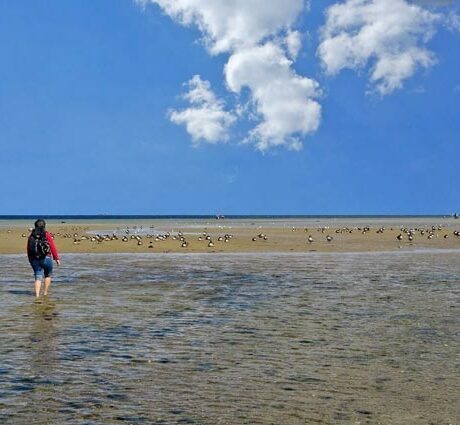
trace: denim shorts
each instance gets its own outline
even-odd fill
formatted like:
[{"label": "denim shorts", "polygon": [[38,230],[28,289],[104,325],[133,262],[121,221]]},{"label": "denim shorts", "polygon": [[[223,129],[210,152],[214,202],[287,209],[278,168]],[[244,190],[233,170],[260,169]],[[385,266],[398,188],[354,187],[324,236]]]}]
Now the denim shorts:
[{"label": "denim shorts", "polygon": [[34,272],[35,280],[42,280],[44,276],[45,278],[50,277],[52,273],[53,267],[53,261],[51,257],[48,256],[42,259],[31,259],[30,262]]}]

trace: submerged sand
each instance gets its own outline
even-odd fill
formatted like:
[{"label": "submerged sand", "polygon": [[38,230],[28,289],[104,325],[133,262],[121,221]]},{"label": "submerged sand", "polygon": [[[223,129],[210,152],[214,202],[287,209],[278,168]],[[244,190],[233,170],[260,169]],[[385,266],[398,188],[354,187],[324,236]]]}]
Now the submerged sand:
[{"label": "submerged sand", "polygon": [[31,269],[22,256],[0,256],[0,321],[3,325],[0,340],[0,424],[5,425],[30,424],[175,424],[216,425],[383,424],[387,425],[458,424],[460,391],[458,380],[460,341],[458,337],[460,310],[458,301],[460,266],[458,251],[362,253],[335,255],[315,253],[227,254],[133,254],[67,255],[44,304],[34,304]]},{"label": "submerged sand", "polygon": [[[223,252],[361,252],[427,249],[453,249],[460,248],[460,220],[449,219],[442,223],[423,221],[412,225],[407,221],[401,220],[401,224],[383,225],[377,222],[369,224],[365,222],[332,226],[325,222],[313,226],[308,222],[308,227],[299,222],[292,226],[282,222],[245,224],[239,226],[237,222],[228,223],[224,220],[213,223],[196,224],[187,222],[155,224],[128,222],[86,222],[82,220],[71,222],[49,222],[47,228],[54,236],[56,245],[60,253],[112,253]],[[15,254],[24,252],[31,225],[28,221],[3,221],[0,226],[0,254]]]}]

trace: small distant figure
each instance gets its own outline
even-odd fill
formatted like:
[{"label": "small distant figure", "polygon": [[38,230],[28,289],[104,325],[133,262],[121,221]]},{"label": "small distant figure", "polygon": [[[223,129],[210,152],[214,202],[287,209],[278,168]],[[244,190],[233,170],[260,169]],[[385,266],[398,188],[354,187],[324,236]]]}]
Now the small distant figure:
[{"label": "small distant figure", "polygon": [[27,253],[30,264],[34,272],[35,283],[34,283],[36,299],[38,300],[40,296],[41,286],[42,281],[44,278],[44,288],[43,295],[47,296],[51,282],[51,277],[53,269],[53,262],[52,257],[56,261],[57,265],[60,265],[60,259],[52,237],[50,233],[46,231],[46,225],[45,220],[39,219],[35,221],[34,226],[28,239],[27,248]]}]

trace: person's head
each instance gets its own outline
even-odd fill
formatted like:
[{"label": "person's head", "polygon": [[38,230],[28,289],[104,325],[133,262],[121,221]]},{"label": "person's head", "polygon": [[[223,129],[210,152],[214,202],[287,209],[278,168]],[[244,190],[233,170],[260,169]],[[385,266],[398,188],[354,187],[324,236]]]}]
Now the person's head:
[{"label": "person's head", "polygon": [[41,219],[37,219],[34,224],[36,230],[40,230],[44,231],[46,227],[46,223],[45,220],[40,218]]}]

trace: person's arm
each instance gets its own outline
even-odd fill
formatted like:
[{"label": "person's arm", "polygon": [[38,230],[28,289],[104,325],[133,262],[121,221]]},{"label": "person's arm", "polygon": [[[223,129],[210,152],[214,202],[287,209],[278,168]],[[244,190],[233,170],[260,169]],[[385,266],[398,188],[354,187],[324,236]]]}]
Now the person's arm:
[{"label": "person's arm", "polygon": [[53,258],[59,266],[60,262],[60,261],[58,253],[52,237],[50,233],[48,232],[46,232],[46,236],[48,241],[50,245],[51,251]]}]

